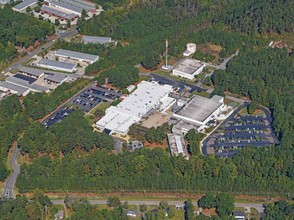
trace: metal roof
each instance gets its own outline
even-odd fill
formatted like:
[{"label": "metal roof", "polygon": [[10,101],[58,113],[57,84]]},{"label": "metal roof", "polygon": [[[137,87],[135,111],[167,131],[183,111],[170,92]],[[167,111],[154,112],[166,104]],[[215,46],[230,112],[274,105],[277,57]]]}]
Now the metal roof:
[{"label": "metal roof", "polygon": [[63,1],[56,1],[50,0],[52,1],[48,1],[53,5],[55,5],[68,10],[75,12],[79,14],[81,14],[83,9],[84,8],[74,6],[70,4],[66,3]]},{"label": "metal roof", "polygon": [[215,100],[196,95],[186,104],[179,110],[175,114],[178,115],[193,119],[194,120],[201,122],[205,121],[209,116],[219,108],[222,104],[221,102],[216,102]]},{"label": "metal roof", "polygon": [[27,89],[30,89],[42,92],[46,92],[50,89],[49,88],[36,84],[30,84],[30,82],[29,81],[18,78],[16,77],[10,76],[6,78],[6,81],[12,84],[23,87]]},{"label": "metal roof", "polygon": [[56,74],[54,75],[47,75],[46,74],[45,79],[51,81],[58,83],[61,83],[68,77],[60,74]]},{"label": "metal roof", "polygon": [[106,37],[90,36],[83,36],[82,41],[82,42],[86,43],[103,44],[111,42],[111,37]]},{"label": "metal roof", "polygon": [[27,74],[32,75],[38,77],[44,73],[44,70],[36,69],[35,68],[21,67],[19,70],[20,72],[27,73]]},{"label": "metal roof", "polygon": [[56,61],[54,60],[45,59],[41,59],[38,64],[40,65],[47,66],[49,67],[47,68],[53,67],[65,69],[71,70],[75,68],[76,66],[76,64],[69,63]]},{"label": "metal roof", "polygon": [[94,3],[89,4],[91,3],[85,1],[79,0],[59,0],[59,1],[64,3],[68,5],[71,5],[72,7],[81,8],[87,11],[93,10],[97,9],[96,8]]},{"label": "metal roof", "polygon": [[0,81],[0,86],[9,90],[12,90],[18,93],[16,94],[19,96],[23,95],[23,93],[25,93],[28,89],[21,86],[17,85],[4,81]]},{"label": "metal roof", "polygon": [[14,77],[19,79],[24,80],[28,82],[30,84],[34,83],[37,79],[35,78],[30,77],[19,73],[18,73],[14,75]]},{"label": "metal roof", "polygon": [[99,56],[85,53],[77,52],[68,50],[60,49],[55,52],[56,57],[57,56],[67,57],[74,58],[94,62],[98,60]]},{"label": "metal roof", "polygon": [[59,17],[65,18],[71,20],[69,19],[73,19],[77,16],[76,14],[72,14],[57,10],[58,9],[51,8],[47,6],[43,6],[42,5],[41,10],[47,13],[49,13],[55,15]]},{"label": "metal roof", "polygon": [[20,11],[21,11],[32,5],[37,3],[39,1],[37,0],[24,0],[24,1],[14,6],[13,9]]}]

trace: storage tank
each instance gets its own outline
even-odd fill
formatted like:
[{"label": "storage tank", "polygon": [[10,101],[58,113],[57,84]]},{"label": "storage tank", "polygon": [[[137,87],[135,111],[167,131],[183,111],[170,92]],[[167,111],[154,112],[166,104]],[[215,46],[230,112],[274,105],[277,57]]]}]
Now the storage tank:
[{"label": "storage tank", "polygon": [[195,53],[196,51],[196,44],[192,43],[188,43],[187,46],[187,50],[191,53]]}]

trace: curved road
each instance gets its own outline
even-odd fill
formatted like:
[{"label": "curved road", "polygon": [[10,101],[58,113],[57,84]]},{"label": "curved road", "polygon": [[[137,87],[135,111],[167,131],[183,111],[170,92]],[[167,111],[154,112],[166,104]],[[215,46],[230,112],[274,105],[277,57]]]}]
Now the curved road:
[{"label": "curved road", "polygon": [[17,163],[17,158],[19,154],[20,151],[18,147],[16,146],[13,151],[12,158],[11,156],[10,162],[14,170],[13,174],[10,176],[8,180],[2,193],[2,198],[12,199],[14,198],[13,191],[14,186],[18,175],[19,175],[20,171],[20,167]]}]

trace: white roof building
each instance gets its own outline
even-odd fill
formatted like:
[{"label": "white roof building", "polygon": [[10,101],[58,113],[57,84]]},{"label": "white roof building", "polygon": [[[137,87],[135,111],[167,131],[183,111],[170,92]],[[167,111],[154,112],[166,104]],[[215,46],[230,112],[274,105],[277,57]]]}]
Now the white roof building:
[{"label": "white roof building", "polygon": [[77,65],[75,64],[64,62],[54,61],[56,60],[41,59],[38,64],[38,66],[43,68],[50,69],[54,70],[68,72],[72,72],[70,73],[76,72],[77,68]]},{"label": "white roof building", "polygon": [[188,158],[188,153],[186,148],[185,145],[184,141],[183,136],[172,134],[168,134],[168,141],[172,157],[173,156],[177,156],[182,153],[183,157]]},{"label": "white roof building", "polygon": [[195,76],[201,73],[206,65],[205,63],[197,60],[191,59],[185,59],[176,66],[173,70],[172,74],[178,76],[188,79],[192,80],[196,77]]},{"label": "white roof building", "polygon": [[16,11],[20,12],[25,10],[25,9],[34,5],[39,1],[37,0],[23,0],[22,2],[16,5],[12,8],[15,12]]},{"label": "white roof building", "polygon": [[200,126],[200,129],[204,127],[205,128],[207,123],[211,120],[215,119],[216,116],[221,112],[224,107],[224,98],[220,96],[215,96],[210,99],[201,96],[195,95],[190,101],[181,107],[178,111],[174,113],[174,117],[184,120],[197,125]]},{"label": "white roof building", "polygon": [[126,135],[129,131],[129,127],[133,124],[140,121],[141,118],[146,115],[153,110],[159,109],[161,105],[161,100],[168,96],[173,89],[171,85],[160,85],[156,82],[149,82],[143,81],[137,85],[137,89],[120,103],[116,106],[112,106],[106,110],[106,115],[96,123],[96,126],[101,129],[107,129],[111,131],[110,134],[114,133],[118,133],[122,135]]},{"label": "white roof building", "polygon": [[78,52],[67,50],[62,49],[58,49],[54,54],[56,57],[60,57],[69,59],[76,60],[82,62],[86,62],[91,64],[99,60],[99,56],[85,53]]},{"label": "white roof building", "polygon": [[30,91],[30,90],[24,87],[4,81],[0,81],[0,90],[5,92],[9,92],[13,94],[17,94],[19,96],[26,96]]},{"label": "white roof building", "polygon": [[106,37],[90,36],[86,36],[86,35],[82,37],[82,42],[86,44],[90,43],[97,44],[106,44],[111,42],[112,41],[111,37]]}]

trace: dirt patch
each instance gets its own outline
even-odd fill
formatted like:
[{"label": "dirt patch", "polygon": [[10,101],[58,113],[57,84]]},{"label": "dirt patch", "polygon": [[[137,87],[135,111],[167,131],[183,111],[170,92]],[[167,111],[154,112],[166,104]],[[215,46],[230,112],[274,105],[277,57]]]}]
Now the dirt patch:
[{"label": "dirt patch", "polygon": [[214,208],[210,208],[212,209],[203,209],[202,214],[209,217],[215,215],[213,216],[217,216],[216,209]]},{"label": "dirt patch", "polygon": [[156,143],[150,143],[146,141],[144,143],[144,147],[154,148],[158,147],[159,148],[163,148],[163,149],[167,148],[168,144],[167,146],[167,140],[164,140],[162,144]]}]

